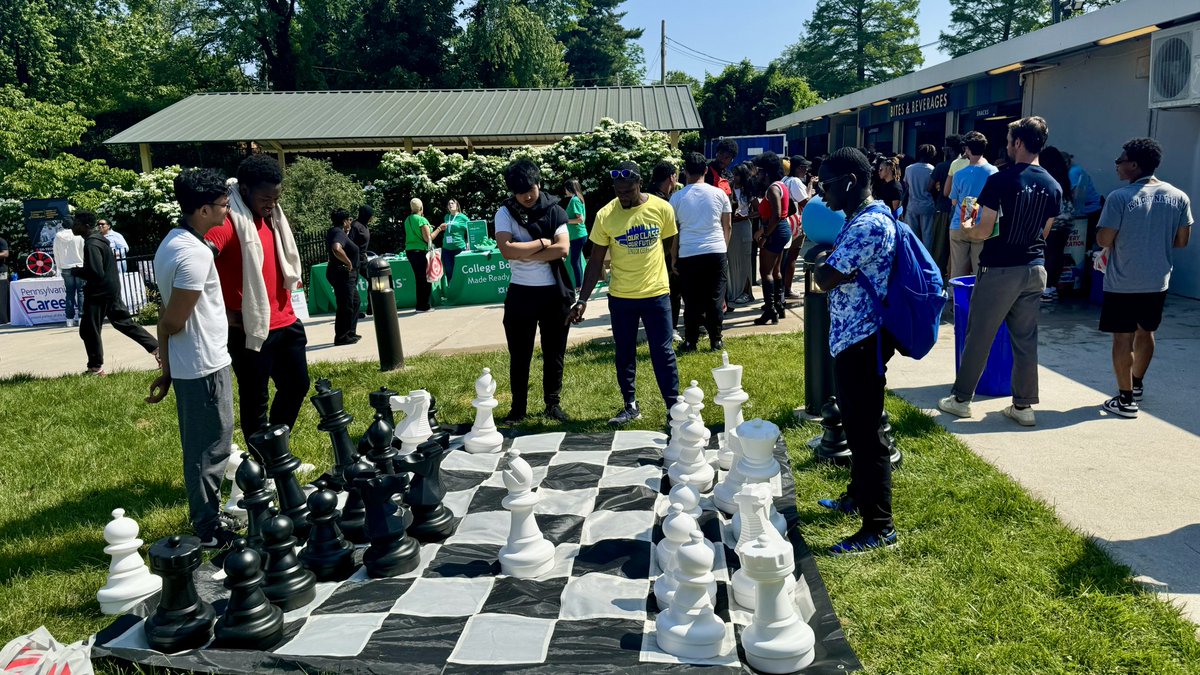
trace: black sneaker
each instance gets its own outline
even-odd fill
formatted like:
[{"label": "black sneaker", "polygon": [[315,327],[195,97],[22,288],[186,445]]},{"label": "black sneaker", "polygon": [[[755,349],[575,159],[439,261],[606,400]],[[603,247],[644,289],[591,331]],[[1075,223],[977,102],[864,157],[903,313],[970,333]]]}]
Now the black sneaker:
[{"label": "black sneaker", "polygon": [[549,407],[545,410],[544,415],[546,418],[554,420],[561,423],[567,423],[571,420],[558,404],[554,405]]},{"label": "black sneaker", "polygon": [[641,419],[641,415],[636,402],[625,406],[622,411],[608,421],[608,424],[614,426],[623,426],[631,422]]},{"label": "black sneaker", "polygon": [[201,541],[201,548],[209,550],[223,550],[230,547],[234,541],[242,537],[238,533],[223,527],[219,527],[207,535],[200,537]]},{"label": "black sneaker", "polygon": [[679,349],[680,353],[688,353],[695,352],[698,350],[696,343],[684,341],[681,345]]},{"label": "black sneaker", "polygon": [[717,339],[717,340],[710,342],[710,350],[716,352],[722,351],[724,348],[724,344],[722,339]]},{"label": "black sneaker", "polygon": [[510,426],[518,424],[522,422],[526,419],[527,413],[510,412],[501,420],[501,424]]},{"label": "black sneaker", "polygon": [[1102,407],[1105,411],[1117,416],[1125,418],[1138,418],[1139,406],[1137,402],[1133,401],[1126,403],[1121,401],[1120,396],[1116,396],[1105,401]]},{"label": "black sneaker", "polygon": [[1143,398],[1143,386],[1134,385],[1132,389],[1133,399],[1136,402],[1141,402]]}]

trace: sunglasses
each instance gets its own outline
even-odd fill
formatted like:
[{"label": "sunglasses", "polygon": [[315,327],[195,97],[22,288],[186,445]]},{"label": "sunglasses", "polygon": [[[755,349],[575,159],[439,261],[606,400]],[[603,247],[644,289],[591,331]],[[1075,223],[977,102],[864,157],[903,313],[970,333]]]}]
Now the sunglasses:
[{"label": "sunglasses", "polygon": [[614,180],[627,180],[631,179],[636,180],[641,178],[637,171],[630,169],[617,169],[609,171],[611,176]]},{"label": "sunglasses", "polygon": [[840,180],[850,177],[853,174],[843,174],[845,175],[838,176],[819,183],[822,191],[828,191],[830,185],[835,183]]},{"label": "sunglasses", "polygon": [[220,209],[230,209],[232,205],[228,201],[224,203],[215,203],[217,202],[206,203],[206,205],[210,205],[216,207]]}]

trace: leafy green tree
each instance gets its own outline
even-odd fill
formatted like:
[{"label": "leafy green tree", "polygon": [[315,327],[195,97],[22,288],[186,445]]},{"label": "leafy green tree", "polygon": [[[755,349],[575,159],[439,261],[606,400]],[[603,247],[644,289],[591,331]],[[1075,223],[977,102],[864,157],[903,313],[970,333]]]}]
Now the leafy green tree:
[{"label": "leafy green tree", "polygon": [[626,14],[617,10],[625,0],[580,0],[578,4],[582,10],[578,12],[576,21],[556,37],[566,46],[566,60],[575,82],[581,86],[632,85],[641,84],[645,73],[643,48],[636,42],[644,34],[644,29],[627,29],[620,23]]},{"label": "leafy green tree", "polygon": [[[344,69],[358,72],[353,81],[341,85],[376,88],[412,88],[454,85],[448,78],[452,42],[462,32],[455,19],[456,0],[358,0],[352,4],[356,19],[350,32],[339,45],[349,55],[338,65]],[[307,0],[313,4],[331,0]],[[320,30],[329,31],[329,26],[321,26]],[[346,72],[338,74],[350,77]]]},{"label": "leafy green tree", "polygon": [[58,105],[38,101],[27,97],[18,89],[10,85],[0,88],[0,174],[7,174],[33,159],[49,159],[65,148],[77,145],[81,137],[93,123],[78,112],[74,103]]},{"label": "leafy green tree", "polygon": [[819,99],[802,77],[784,75],[774,64],[761,71],[744,59],[740,64],[728,66],[718,75],[708,75],[703,86],[703,96],[698,110],[707,136],[759,134],[764,133],[767,120],[816,104]]},{"label": "leafy green tree", "polygon": [[919,29],[916,20],[919,0],[819,0],[812,16],[806,23],[800,41],[787,48],[776,62],[785,74],[802,76],[818,94],[825,98],[834,98],[913,71],[924,62],[918,43]]},{"label": "leafy green tree", "polygon": [[703,96],[703,84],[696,78],[682,71],[674,70],[668,70],[666,74],[666,84],[683,84],[688,85],[692,95],[698,106],[699,106]]},{"label": "leafy green tree", "polygon": [[510,0],[483,0],[480,15],[470,22],[465,32],[456,43],[454,53],[455,71],[461,86],[474,87],[544,87],[567,86],[572,82],[563,58],[563,45],[555,40],[540,18],[528,9]]},{"label": "leafy green tree", "polygon": [[363,188],[350,177],[335,170],[329,161],[300,157],[289,162],[286,169],[284,189],[281,205],[294,229],[305,236],[311,237],[323,235],[329,229],[331,212],[338,208],[346,209],[352,216],[356,214],[358,207],[364,203]]},{"label": "leafy green tree", "polygon": [[952,8],[950,25],[947,30],[939,33],[940,49],[953,57],[960,56],[1041,28],[1046,24],[1050,12],[1047,0],[950,0]]}]

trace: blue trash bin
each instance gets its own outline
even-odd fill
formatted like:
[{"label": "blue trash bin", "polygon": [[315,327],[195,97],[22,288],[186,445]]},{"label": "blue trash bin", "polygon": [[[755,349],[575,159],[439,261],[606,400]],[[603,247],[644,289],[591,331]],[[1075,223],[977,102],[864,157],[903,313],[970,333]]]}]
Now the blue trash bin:
[{"label": "blue trash bin", "polygon": [[[988,396],[1008,396],[1012,395],[1011,378],[1013,363],[1010,338],[1006,323],[1002,323],[992,343],[985,366],[976,389],[976,393]],[[957,374],[966,339],[970,301],[975,281],[975,275],[951,278],[950,283],[954,290],[955,346],[955,369]]]}]

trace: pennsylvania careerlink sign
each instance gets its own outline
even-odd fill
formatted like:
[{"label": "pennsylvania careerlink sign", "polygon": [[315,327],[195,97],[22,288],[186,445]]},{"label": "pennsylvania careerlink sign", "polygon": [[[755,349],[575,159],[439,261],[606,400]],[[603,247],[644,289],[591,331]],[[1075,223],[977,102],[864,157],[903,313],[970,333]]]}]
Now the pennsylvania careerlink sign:
[{"label": "pennsylvania careerlink sign", "polygon": [[889,106],[890,117],[894,119],[935,112],[948,109],[950,100],[949,91],[942,91],[928,96],[901,102],[894,103]]}]

